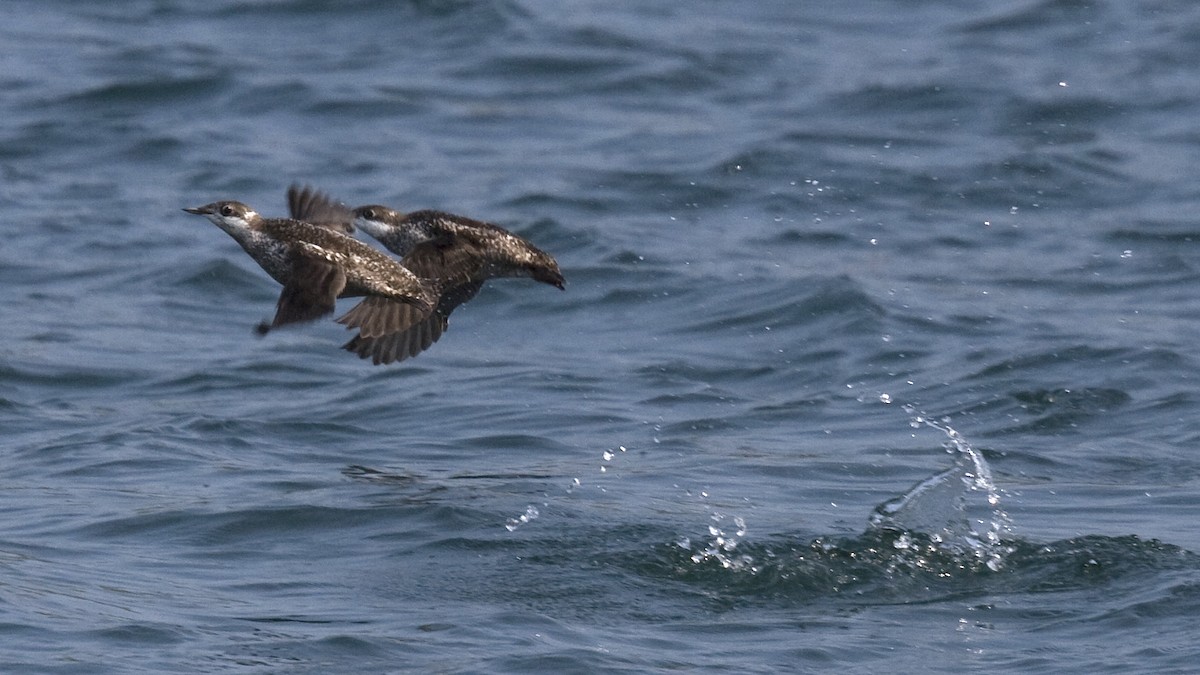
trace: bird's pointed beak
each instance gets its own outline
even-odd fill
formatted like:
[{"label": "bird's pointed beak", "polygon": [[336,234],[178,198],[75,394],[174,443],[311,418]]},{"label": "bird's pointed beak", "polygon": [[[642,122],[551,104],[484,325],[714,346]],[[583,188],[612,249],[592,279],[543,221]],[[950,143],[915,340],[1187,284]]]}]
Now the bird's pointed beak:
[{"label": "bird's pointed beak", "polygon": [[210,204],[205,206],[197,207],[189,207],[183,208],[184,211],[191,214],[200,215],[209,215],[214,212]]}]

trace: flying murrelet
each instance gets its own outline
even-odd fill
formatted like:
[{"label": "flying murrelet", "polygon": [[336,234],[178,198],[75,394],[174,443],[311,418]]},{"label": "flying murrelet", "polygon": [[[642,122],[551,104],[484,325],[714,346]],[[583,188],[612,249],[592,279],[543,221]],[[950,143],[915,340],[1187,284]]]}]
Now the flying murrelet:
[{"label": "flying murrelet", "polygon": [[[219,201],[203,206],[183,209],[189,213],[204,216],[228,234],[273,278],[283,286],[273,322],[259,324],[257,330],[261,334],[288,324],[315,320],[333,312],[336,298],[367,296],[356,313],[374,324],[380,324],[380,333],[387,335],[387,326],[376,314],[395,314],[395,308],[402,307],[411,314],[423,318],[429,314],[438,298],[435,289],[390,257],[351,237],[326,227],[292,219],[265,219],[247,205],[236,201]],[[393,330],[404,330],[408,326],[397,326]]]},{"label": "flying murrelet", "polygon": [[[432,281],[440,295],[433,312],[422,317],[408,307],[392,306],[383,312],[372,306],[378,303],[369,298],[337,320],[351,328],[359,328],[361,332],[343,347],[365,359],[370,357],[375,364],[388,363],[416,356],[437,341],[448,326],[448,317],[455,308],[473,298],[487,279],[506,277],[528,277],[564,290],[565,280],[554,258],[520,237],[496,225],[439,211],[425,210],[404,214],[384,206],[370,205],[353,209],[353,225],[378,240],[390,251],[401,256],[401,263],[419,277]],[[381,316],[388,316],[390,325],[409,324],[407,330],[384,332],[374,325]],[[293,211],[291,216],[303,218],[306,212]]]}]

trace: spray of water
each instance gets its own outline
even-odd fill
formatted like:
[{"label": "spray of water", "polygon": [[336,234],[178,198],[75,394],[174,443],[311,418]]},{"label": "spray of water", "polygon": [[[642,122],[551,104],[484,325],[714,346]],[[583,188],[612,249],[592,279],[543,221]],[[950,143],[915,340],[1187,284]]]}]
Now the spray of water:
[{"label": "spray of water", "polygon": [[[955,459],[952,466],[922,481],[902,495],[877,506],[869,520],[870,528],[877,532],[893,533],[893,545],[901,555],[908,549],[919,558],[922,549],[931,546],[938,552],[960,558],[972,559],[994,571],[1000,570],[1012,548],[1004,543],[1005,536],[1011,533],[1011,521],[1001,504],[1003,492],[994,482],[991,470],[982,453],[971,445],[946,419],[936,420],[907,404],[904,409],[910,416],[910,427],[936,429],[947,438],[943,446]],[[753,557],[737,550],[747,535],[746,521],[740,516],[730,516],[717,510],[711,510],[707,539],[695,546],[689,537],[680,538],[675,544],[690,553],[690,559],[694,564],[717,563],[726,569],[756,573],[759,569]],[[506,521],[506,529],[511,532],[540,517],[537,506],[529,505],[523,513]],[[602,451],[598,472],[606,475],[626,450],[625,446]],[[585,487],[585,483],[576,476],[564,490],[567,495]],[[976,506],[969,497],[982,494],[983,506]],[[890,405],[894,400],[887,394],[882,394],[879,401]],[[701,492],[700,497],[707,499],[707,492]]]},{"label": "spray of water", "polygon": [[[877,507],[871,517],[870,526],[875,529],[910,534],[925,534],[941,550],[974,557],[993,571],[1003,569],[1005,557],[1013,550],[1003,542],[1012,529],[1011,519],[1001,506],[1002,490],[996,486],[989,466],[982,454],[945,420],[934,420],[911,406],[905,406],[905,410],[911,417],[910,425],[914,428],[928,427],[939,431],[948,438],[943,447],[955,458],[952,466],[920,482],[904,494]],[[970,498],[974,495],[982,495],[984,504],[974,509]],[[897,545],[902,548],[909,539],[902,535]]]},{"label": "spray of water", "polygon": [[[505,525],[506,529],[511,532],[539,517],[540,513],[536,505],[527,505],[523,513],[515,517],[507,518]],[[601,462],[598,468],[599,473],[607,474],[613,466],[617,458],[627,452],[627,448],[623,445],[613,449],[604,449],[601,454]],[[584,482],[578,477],[574,477],[565,489],[566,494],[570,494],[584,487]],[[601,485],[596,486],[603,492],[607,490]],[[548,501],[542,505],[548,507]]]},{"label": "spray of water", "polygon": [[754,573],[758,571],[751,556],[746,554],[739,554],[737,550],[738,544],[747,535],[746,521],[740,516],[731,517],[732,529],[725,522],[727,518],[725,514],[715,511],[710,516],[711,522],[708,527],[710,539],[703,548],[693,549],[689,538],[683,538],[676,544],[681,548],[692,552],[691,561],[698,564],[713,560],[726,569],[732,569]]},{"label": "spray of water", "polygon": [[540,513],[535,505],[528,505],[524,513],[514,518],[509,518],[506,522],[506,529],[510,532],[514,531],[523,525],[539,517]]}]

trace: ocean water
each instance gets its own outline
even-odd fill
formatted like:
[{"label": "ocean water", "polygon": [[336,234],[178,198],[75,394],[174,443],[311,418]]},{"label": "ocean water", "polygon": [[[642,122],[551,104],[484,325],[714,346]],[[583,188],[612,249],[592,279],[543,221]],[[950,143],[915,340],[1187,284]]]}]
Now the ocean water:
[{"label": "ocean water", "polygon": [[[0,671],[61,673],[268,672],[1190,672],[1200,663],[1200,359],[1200,184],[1200,4],[1168,0],[798,3],[629,3],[525,0],[12,2],[0,9],[0,285]],[[497,280],[455,314],[443,340],[413,361],[377,368],[339,349],[348,334],[330,320],[255,337],[252,326],[272,314],[279,288],[222,231],[179,209],[230,198],[280,216],[289,183],[310,183],[347,202],[442,209],[503,224],[556,256],[569,282],[565,292],[524,280]]]}]

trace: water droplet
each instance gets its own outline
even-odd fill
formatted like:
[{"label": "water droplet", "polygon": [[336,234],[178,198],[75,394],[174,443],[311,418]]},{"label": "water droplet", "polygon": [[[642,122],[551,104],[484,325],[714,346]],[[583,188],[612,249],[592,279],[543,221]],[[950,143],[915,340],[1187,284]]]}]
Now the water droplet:
[{"label": "water droplet", "polygon": [[523,514],[516,518],[510,518],[506,523],[506,529],[511,532],[516,530],[520,526],[538,518],[540,514],[535,505],[529,505]]}]

